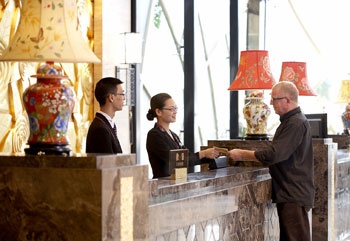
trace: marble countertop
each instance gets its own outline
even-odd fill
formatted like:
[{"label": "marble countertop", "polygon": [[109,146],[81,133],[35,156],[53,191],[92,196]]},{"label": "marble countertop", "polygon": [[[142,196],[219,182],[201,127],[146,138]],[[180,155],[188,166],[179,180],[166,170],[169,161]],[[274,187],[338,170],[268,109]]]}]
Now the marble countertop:
[{"label": "marble countertop", "polygon": [[339,163],[350,162],[350,152],[345,149],[340,149],[342,150],[338,150],[337,157],[337,163]]},{"label": "marble countertop", "polygon": [[200,194],[202,195],[206,193],[214,192],[231,187],[240,186],[246,184],[270,179],[268,168],[264,167],[228,167],[205,172],[191,173],[187,175],[187,180],[171,180],[170,177],[149,180],[149,201],[150,205],[154,205],[162,203],[195,196]]},{"label": "marble countertop", "polygon": [[2,153],[0,157],[0,167],[17,167],[40,168],[83,168],[94,169],[111,168],[119,166],[132,165],[136,165],[136,155],[134,154],[103,155],[99,154],[77,154],[69,156],[51,155],[36,155],[14,154],[7,154]]}]

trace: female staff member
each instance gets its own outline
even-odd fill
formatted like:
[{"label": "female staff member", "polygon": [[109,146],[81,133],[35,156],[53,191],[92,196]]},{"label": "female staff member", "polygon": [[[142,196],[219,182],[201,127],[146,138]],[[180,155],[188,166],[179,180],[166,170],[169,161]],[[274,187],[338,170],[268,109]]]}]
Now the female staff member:
[{"label": "female staff member", "polygon": [[[152,129],[148,132],[146,146],[153,173],[153,178],[170,176],[169,169],[169,151],[176,149],[187,149],[181,142],[178,136],[170,130],[170,123],[176,122],[177,107],[175,102],[169,94],[165,93],[159,93],[151,98],[150,104],[150,108],[147,114],[147,119],[151,121],[156,117],[157,121]],[[219,157],[219,152],[212,148],[211,148],[195,153],[189,152],[189,166],[198,165],[198,164],[214,162],[213,158]]]}]

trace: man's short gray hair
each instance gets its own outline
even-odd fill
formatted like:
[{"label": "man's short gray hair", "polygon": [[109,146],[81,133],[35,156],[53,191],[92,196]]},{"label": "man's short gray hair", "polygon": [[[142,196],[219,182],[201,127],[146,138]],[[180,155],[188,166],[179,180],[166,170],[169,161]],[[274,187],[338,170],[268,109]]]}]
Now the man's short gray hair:
[{"label": "man's short gray hair", "polygon": [[284,92],[282,93],[284,94],[292,100],[293,102],[298,103],[298,100],[299,92],[297,88],[293,82],[287,81],[281,81],[279,82],[272,87],[275,88],[277,87],[280,92]]}]

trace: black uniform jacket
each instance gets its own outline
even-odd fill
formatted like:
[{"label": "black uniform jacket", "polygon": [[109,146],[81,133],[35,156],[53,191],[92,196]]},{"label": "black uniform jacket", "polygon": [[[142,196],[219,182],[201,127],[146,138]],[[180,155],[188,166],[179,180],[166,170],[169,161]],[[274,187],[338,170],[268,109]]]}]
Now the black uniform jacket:
[{"label": "black uniform jacket", "polygon": [[122,149],[119,141],[108,120],[100,113],[96,113],[96,115],[89,128],[86,141],[86,153],[96,153],[113,154],[122,153]]},{"label": "black uniform jacket", "polygon": [[[170,176],[169,169],[169,151],[176,149],[188,149],[184,146],[183,146],[179,138],[175,133],[171,131],[174,141],[170,136],[163,128],[156,123],[154,127],[149,131],[147,137],[146,146],[149,158],[153,173],[153,178],[163,177]],[[199,159],[199,153],[194,153],[190,151],[189,154],[189,166],[197,165],[203,163],[211,163],[215,160],[206,158]]]}]

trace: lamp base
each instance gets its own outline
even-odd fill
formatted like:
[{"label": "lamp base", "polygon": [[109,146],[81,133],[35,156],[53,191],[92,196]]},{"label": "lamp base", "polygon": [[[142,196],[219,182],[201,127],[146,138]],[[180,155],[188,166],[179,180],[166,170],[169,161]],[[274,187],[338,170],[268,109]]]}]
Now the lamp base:
[{"label": "lamp base", "polygon": [[246,134],[248,135],[244,138],[247,140],[269,140],[268,135],[266,134]]},{"label": "lamp base", "polygon": [[344,112],[342,114],[341,118],[343,123],[344,129],[344,133],[345,135],[349,135],[350,123],[350,103],[348,103],[346,107]]},{"label": "lamp base", "polygon": [[75,96],[72,88],[62,83],[61,80],[67,78],[63,73],[62,67],[51,62],[47,62],[39,67],[36,75],[31,76],[37,78],[37,83],[29,86],[23,93],[23,103],[28,115],[30,131],[28,142],[29,147],[24,150],[26,154],[41,155],[67,155],[72,151],[68,146],[69,144],[67,136],[68,124],[72,112],[74,107]]},{"label": "lamp base", "polygon": [[[267,121],[270,111],[269,106],[263,102],[263,93],[260,91],[254,91],[250,93],[248,98],[249,102],[244,105],[243,112],[244,116],[247,123],[247,131],[246,131],[248,138],[253,140],[260,139],[267,139],[267,133]],[[249,134],[251,133],[260,133],[258,134]]]},{"label": "lamp base", "polygon": [[62,145],[48,144],[31,144],[29,145],[30,147],[29,148],[25,148],[24,150],[26,154],[35,155],[70,155],[71,151],[71,149],[66,144]]}]

